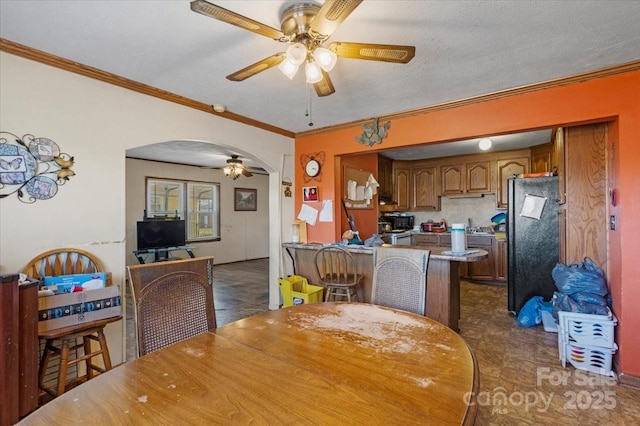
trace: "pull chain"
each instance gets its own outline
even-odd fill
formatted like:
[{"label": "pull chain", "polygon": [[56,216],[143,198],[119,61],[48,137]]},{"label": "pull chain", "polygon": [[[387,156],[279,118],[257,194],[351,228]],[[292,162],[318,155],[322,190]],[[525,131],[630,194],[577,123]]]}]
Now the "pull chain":
[{"label": "pull chain", "polygon": [[307,83],[307,109],[305,115],[305,116],[309,117],[309,122],[308,124],[310,127],[313,126],[312,115],[311,93],[311,85]]}]

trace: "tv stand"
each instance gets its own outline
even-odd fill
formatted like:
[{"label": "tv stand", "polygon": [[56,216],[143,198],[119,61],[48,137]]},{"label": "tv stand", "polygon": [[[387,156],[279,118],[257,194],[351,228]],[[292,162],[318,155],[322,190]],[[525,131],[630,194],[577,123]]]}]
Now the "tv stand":
[{"label": "tv stand", "polygon": [[192,247],[184,246],[179,246],[175,247],[167,247],[152,249],[138,250],[134,250],[133,253],[139,262],[141,264],[145,264],[145,256],[153,253],[153,262],[159,262],[171,260],[170,255],[171,252],[183,250],[187,252],[190,258],[195,258]]}]

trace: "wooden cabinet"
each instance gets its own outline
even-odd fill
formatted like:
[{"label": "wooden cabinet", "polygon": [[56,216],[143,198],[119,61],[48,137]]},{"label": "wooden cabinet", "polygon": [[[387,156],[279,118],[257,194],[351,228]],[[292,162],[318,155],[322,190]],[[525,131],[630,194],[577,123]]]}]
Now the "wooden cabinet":
[{"label": "wooden cabinet", "polygon": [[412,210],[419,211],[436,211],[440,210],[440,196],[438,174],[438,166],[425,166],[423,167],[416,167],[411,169],[411,177],[412,189],[410,206]]},{"label": "wooden cabinet", "polygon": [[[498,248],[496,239],[492,236],[488,235],[467,235],[467,248],[476,248],[484,250],[488,252],[488,257],[482,260],[475,262],[460,262],[460,277],[466,279],[482,281],[502,281],[506,280],[506,241],[504,241],[504,257],[499,259],[504,265],[500,270],[497,265]],[[451,234],[423,234],[412,234],[412,245],[419,246],[444,247],[451,247]]]},{"label": "wooden cabinet", "polygon": [[586,125],[566,128],[564,134],[564,138],[566,157],[565,165],[566,169],[566,219],[565,226],[566,237],[565,254],[567,263],[581,262],[586,256],[590,258],[607,274],[607,250],[608,224],[607,206],[608,202],[607,191],[607,153],[608,141],[606,122]]},{"label": "wooden cabinet", "polygon": [[507,181],[508,179],[520,174],[529,172],[529,156],[523,156],[521,157],[500,159],[496,160],[497,178],[498,187],[496,192],[497,208],[507,208],[508,202],[508,188]]},{"label": "wooden cabinet", "polygon": [[393,187],[394,189],[393,194],[396,205],[396,210],[401,211],[406,211],[410,209],[410,195],[411,197],[410,180],[411,175],[409,167],[403,167],[399,168],[394,168],[393,179]]},{"label": "wooden cabinet", "polygon": [[0,367],[4,373],[0,379],[0,424],[5,425],[13,424],[37,408],[39,391],[38,382],[38,281],[18,285],[18,273],[9,275],[0,275],[0,317],[3,325],[0,331]]},{"label": "wooden cabinet", "polygon": [[466,163],[466,193],[487,193],[491,192],[491,161],[482,161],[480,162]]},{"label": "wooden cabinet", "polygon": [[436,234],[412,234],[412,246],[439,246],[439,236]]},{"label": "wooden cabinet", "polygon": [[488,257],[482,260],[475,262],[471,262],[467,264],[468,274],[468,278],[472,280],[495,280],[495,259],[494,246],[495,238],[491,236],[467,235],[467,248],[477,248],[485,250],[488,252]]},{"label": "wooden cabinet", "polygon": [[533,173],[552,172],[552,160],[553,144],[549,142],[548,144],[538,145],[531,148],[531,172]]},{"label": "wooden cabinet", "polygon": [[442,195],[461,195],[469,193],[487,193],[491,192],[491,161],[480,161],[476,162],[469,162],[461,164],[445,165],[441,166],[441,191]]},{"label": "wooden cabinet", "polygon": [[441,195],[454,195],[463,194],[465,189],[464,182],[465,182],[464,175],[464,165],[460,164],[453,165],[441,166]]},{"label": "wooden cabinet", "polygon": [[507,281],[507,266],[508,262],[507,241],[505,240],[496,240],[495,245],[496,248],[495,253],[495,279],[498,281]]},{"label": "wooden cabinet", "polygon": [[386,197],[391,199],[393,195],[393,163],[391,159],[382,155],[378,155],[378,181],[379,185],[378,190],[379,197]]},{"label": "wooden cabinet", "polygon": [[433,211],[440,210],[439,171],[438,166],[433,163],[425,162],[394,162],[393,167],[393,197],[397,204],[394,209],[400,211]]},{"label": "wooden cabinet", "polygon": [[552,170],[558,177],[558,200],[559,204],[566,204],[566,192],[565,155],[564,132],[564,128],[558,128],[555,133],[555,138],[553,143],[552,158]]}]

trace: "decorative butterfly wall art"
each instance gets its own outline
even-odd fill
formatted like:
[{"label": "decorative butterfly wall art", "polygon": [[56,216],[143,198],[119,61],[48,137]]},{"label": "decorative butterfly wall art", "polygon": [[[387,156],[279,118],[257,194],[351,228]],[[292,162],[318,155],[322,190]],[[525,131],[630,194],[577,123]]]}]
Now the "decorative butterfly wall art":
[{"label": "decorative butterfly wall art", "polygon": [[355,137],[356,141],[363,145],[370,146],[377,144],[382,142],[382,139],[386,138],[391,124],[388,120],[384,125],[379,127],[379,119],[375,118],[371,125],[365,124],[362,125],[363,129],[362,135]]},{"label": "decorative butterfly wall art", "polygon": [[5,198],[15,193],[20,201],[27,204],[31,204],[39,200],[49,199],[56,195],[59,187],[76,174],[71,168],[74,164],[74,158],[65,153],[61,153],[58,145],[52,140],[45,138],[37,138],[29,133],[21,138],[9,132],[0,132],[0,199]]}]

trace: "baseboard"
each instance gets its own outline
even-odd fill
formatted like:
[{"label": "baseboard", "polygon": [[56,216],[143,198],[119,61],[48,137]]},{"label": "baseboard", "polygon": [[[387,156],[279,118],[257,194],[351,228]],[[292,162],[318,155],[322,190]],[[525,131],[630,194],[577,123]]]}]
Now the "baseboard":
[{"label": "baseboard", "polygon": [[621,385],[628,386],[640,389],[640,376],[636,376],[628,374],[623,373],[619,373],[618,378],[619,382]]}]

